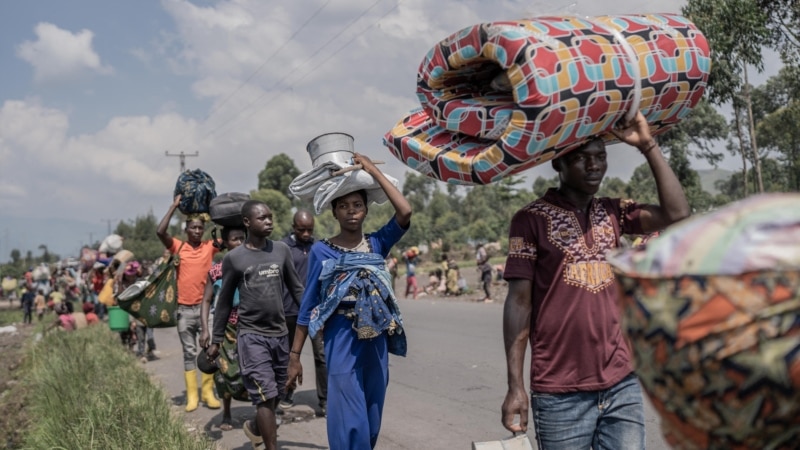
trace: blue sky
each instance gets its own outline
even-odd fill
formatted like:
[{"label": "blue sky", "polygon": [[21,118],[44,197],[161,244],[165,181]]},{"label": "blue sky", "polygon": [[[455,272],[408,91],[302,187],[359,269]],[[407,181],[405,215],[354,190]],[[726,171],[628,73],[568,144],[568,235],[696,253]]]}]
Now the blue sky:
[{"label": "blue sky", "polygon": [[[355,135],[357,150],[387,162],[386,171],[401,181],[406,168],[381,145],[382,135],[410,109],[417,107],[415,79],[418,64],[430,47],[449,34],[475,23],[565,12],[589,15],[647,12],[679,12],[681,1],[552,2],[460,0],[327,0],[277,1],[251,0],[173,0],[125,2],[102,0],[32,0],[0,2],[0,183],[0,261],[6,260],[11,248],[35,250],[42,241],[63,255],[77,252],[80,242],[88,242],[88,233],[104,233],[107,219],[130,219],[151,210],[160,218],[170,202],[180,163],[163,152],[200,152],[199,157],[186,159],[188,168],[203,168],[215,178],[218,192],[249,191],[257,186],[257,175],[269,158],[281,152],[291,155],[300,170],[311,169],[304,147],[309,140],[324,132],[341,131]],[[626,178],[641,161],[622,151],[617,158],[612,150],[609,175]],[[62,230],[46,238],[25,223],[63,224]],[[529,177],[553,175],[549,166],[530,170]]]}]

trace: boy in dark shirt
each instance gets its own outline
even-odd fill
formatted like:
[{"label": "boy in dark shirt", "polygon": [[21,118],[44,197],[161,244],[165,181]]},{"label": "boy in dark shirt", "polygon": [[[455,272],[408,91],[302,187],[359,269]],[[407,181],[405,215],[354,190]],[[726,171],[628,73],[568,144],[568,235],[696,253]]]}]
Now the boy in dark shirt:
[{"label": "boy in dark shirt", "polygon": [[36,295],[34,291],[26,289],[21,298],[22,302],[22,305],[24,312],[23,324],[32,324],[32,313],[34,301]]},{"label": "boy in dark shirt", "polygon": [[298,306],[303,294],[303,284],[295,269],[289,248],[284,242],[268,240],[273,228],[272,211],[262,201],[250,200],[242,206],[242,215],[248,237],[246,243],[226,254],[222,264],[222,283],[216,307],[213,330],[212,343],[207,352],[209,358],[215,358],[223,338],[235,291],[239,290],[238,329],[237,341],[242,379],[257,409],[255,425],[248,421],[244,425],[244,430],[254,446],[263,442],[267,450],[275,449],[277,445],[277,426],[275,412],[281,392],[286,384],[289,355],[288,331],[284,314],[283,299],[284,285]]}]

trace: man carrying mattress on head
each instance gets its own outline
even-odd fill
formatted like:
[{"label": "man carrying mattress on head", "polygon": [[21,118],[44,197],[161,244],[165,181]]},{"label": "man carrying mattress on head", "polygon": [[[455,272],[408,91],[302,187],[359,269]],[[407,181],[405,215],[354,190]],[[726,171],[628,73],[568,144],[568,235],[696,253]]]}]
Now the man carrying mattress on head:
[{"label": "man carrying mattress on head", "polygon": [[626,199],[595,198],[607,168],[605,143],[598,138],[553,161],[552,165],[559,176],[560,185],[516,213],[511,222],[509,234],[509,252],[504,273],[509,289],[504,308],[503,330],[507,361],[508,391],[502,406],[502,424],[512,432],[527,431],[529,402],[523,381],[523,363],[528,341],[532,349],[530,373],[530,407],[533,413],[537,442],[540,450],[563,449],[641,449],[645,447],[642,393],[632,368],[630,352],[621,330],[614,275],[604,257],[607,251],[618,246],[621,234],[643,234],[661,229],[690,215],[688,203],[679,183],[651,135],[645,117],[639,112],[628,126],[612,131],[620,140],[639,149],[651,168],[656,183],[660,205],[642,205]]}]

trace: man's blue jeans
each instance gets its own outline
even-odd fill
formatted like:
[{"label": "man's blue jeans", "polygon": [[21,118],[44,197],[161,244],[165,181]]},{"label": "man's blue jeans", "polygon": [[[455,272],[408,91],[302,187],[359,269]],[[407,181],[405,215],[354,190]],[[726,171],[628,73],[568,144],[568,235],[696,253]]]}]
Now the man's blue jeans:
[{"label": "man's blue jeans", "polygon": [[540,450],[582,450],[591,448],[595,450],[641,450],[645,448],[645,436],[643,402],[641,388],[635,375],[631,374],[612,387],[601,391],[592,391],[561,394],[531,393],[531,408],[536,431],[537,444]]}]

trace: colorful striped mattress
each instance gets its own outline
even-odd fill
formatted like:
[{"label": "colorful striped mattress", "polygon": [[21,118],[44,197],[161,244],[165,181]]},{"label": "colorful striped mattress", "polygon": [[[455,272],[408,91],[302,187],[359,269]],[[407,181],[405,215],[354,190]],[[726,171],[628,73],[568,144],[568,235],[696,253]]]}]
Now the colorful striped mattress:
[{"label": "colorful striped mattress", "polygon": [[622,251],[606,257],[614,268],[621,286],[622,325],[634,355],[636,372],[654,407],[660,413],[662,429],[668,442],[676,449],[795,449],[800,441],[800,194],[772,194],[751,197],[716,211],[689,219],[669,228],[642,248]]},{"label": "colorful striped mattress", "polygon": [[461,184],[487,184],[537,165],[575,148],[596,136],[605,136],[614,125],[641,110],[645,115],[654,134],[663,133],[687,115],[704,94],[710,67],[709,48],[704,36],[691,22],[677,14],[588,17],[543,17],[527,20],[485,23],[466,28],[446,38],[429,51],[419,67],[417,92],[422,108],[410,112],[385,135],[384,143],[395,156],[411,168],[438,180]]}]

